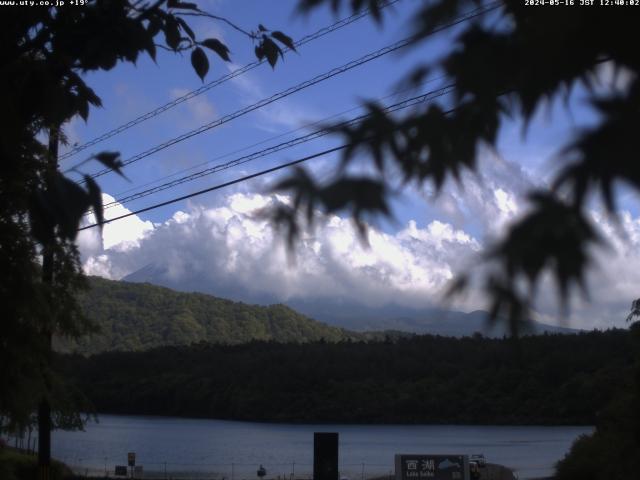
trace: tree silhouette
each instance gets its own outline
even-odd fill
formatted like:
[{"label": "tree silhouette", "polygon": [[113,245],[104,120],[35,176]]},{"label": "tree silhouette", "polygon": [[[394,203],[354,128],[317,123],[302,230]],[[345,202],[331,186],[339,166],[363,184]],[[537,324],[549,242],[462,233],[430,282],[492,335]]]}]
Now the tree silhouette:
[{"label": "tree silhouette", "polygon": [[[150,3],[137,0],[95,0],[78,7],[4,6],[0,18],[0,232],[0,303],[2,307],[0,336],[0,427],[10,424],[23,425],[32,421],[32,414],[42,399],[53,408],[56,423],[77,424],[79,418],[73,408],[74,393],[67,392],[51,368],[51,335],[78,336],[93,328],[79,310],[75,294],[84,286],[75,239],[81,218],[87,210],[93,209],[99,224],[103,221],[100,186],[89,175],[84,175],[84,184],[75,183],[60,172],[57,166],[57,142],[65,141],[64,124],[77,115],[87,121],[91,108],[101,106],[101,100],[85,81],[84,73],[99,70],[109,71],[121,62],[135,63],[142,54],[155,60],[157,47],[174,53],[190,52],[191,67],[202,80],[210,69],[210,59],[230,61],[229,48],[217,38],[200,38],[186,20],[195,17],[224,22],[249,40],[257,58],[265,58],[273,68],[283,53],[281,46],[294,49],[292,39],[280,31],[271,31],[261,25],[249,32],[228,19],[209,14],[193,3],[170,0],[158,0]],[[117,152],[102,152],[90,158],[122,175],[122,163]]]},{"label": "tree silhouette", "polygon": [[[570,451],[556,466],[556,479],[561,480],[601,480],[633,478],[640,467],[640,322],[636,321],[630,325],[628,334],[633,358],[626,362],[629,369],[628,380],[619,382],[619,386],[622,390],[610,400],[606,406],[599,411],[595,422],[596,428],[592,435],[583,435],[574,442]],[[636,299],[632,304],[630,313],[627,320],[631,322],[639,313],[640,300]]]},{"label": "tree silhouette", "polygon": [[[486,1],[480,0],[443,0],[421,3],[413,15],[413,36],[416,46],[438,26],[468,13],[491,12],[471,19],[457,37],[451,51],[438,62],[418,65],[402,82],[417,86],[431,71],[443,72],[454,86],[454,108],[448,110],[433,104],[400,118],[385,113],[379,105],[369,102],[365,106],[372,117],[359,124],[334,128],[350,147],[343,151],[342,167],[331,181],[320,184],[302,169],[276,184],[273,189],[290,193],[295,200],[292,206],[279,206],[269,214],[294,242],[304,226],[313,222],[312,212],[349,211],[362,232],[366,216],[390,216],[387,199],[394,186],[393,172],[401,171],[401,185],[432,186],[438,193],[447,179],[461,181],[462,172],[477,170],[478,148],[496,148],[498,130],[507,117],[523,119],[526,126],[538,108],[557,98],[568,98],[577,85],[587,86],[589,102],[599,114],[599,122],[570,139],[555,158],[561,167],[550,189],[530,192],[530,212],[512,225],[503,239],[486,248],[486,269],[459,277],[450,290],[454,294],[476,284],[485,291],[492,319],[507,318],[516,334],[518,326],[528,318],[539,282],[548,271],[555,279],[563,308],[574,290],[585,290],[585,274],[590,265],[592,248],[603,243],[587,212],[587,201],[599,194],[610,214],[616,216],[616,187],[622,183],[640,189],[640,168],[636,159],[640,141],[637,131],[640,117],[640,56],[632,40],[640,18],[639,8],[580,7],[551,8],[527,5],[523,0]],[[345,7],[357,11],[367,7],[378,11],[378,21],[384,22],[383,0],[300,0],[299,7],[304,13],[326,4],[336,11]],[[593,88],[604,63],[615,72],[623,71],[631,79],[625,91]],[[357,157],[369,157],[378,174],[367,177],[355,177],[345,168]]]},{"label": "tree silhouette", "polygon": [[[561,307],[566,308],[574,290],[586,292],[585,275],[590,266],[594,247],[605,243],[589,215],[589,203],[599,197],[611,217],[617,219],[616,189],[622,184],[640,190],[640,167],[637,158],[640,147],[640,55],[633,40],[640,16],[640,9],[617,2],[602,2],[610,5],[583,5],[543,6],[520,0],[436,0],[419,4],[413,16],[413,35],[416,45],[439,25],[474,9],[491,10],[490,14],[474,18],[458,35],[451,50],[438,62],[418,65],[403,82],[417,85],[434,71],[443,72],[454,87],[454,108],[447,110],[434,104],[402,118],[387,115],[375,104],[365,105],[373,118],[356,126],[335,129],[351,146],[343,152],[342,166],[347,166],[362,152],[376,167],[377,175],[358,180],[369,184],[368,195],[337,187],[348,183],[351,174],[343,167],[330,182],[319,184],[302,169],[274,186],[289,193],[299,201],[270,212],[295,241],[303,225],[314,221],[307,212],[333,212],[336,205],[352,214],[360,226],[364,215],[389,215],[385,203],[394,170],[403,173],[402,184],[431,185],[437,193],[448,179],[460,181],[462,172],[477,170],[478,148],[496,148],[498,130],[507,117],[522,119],[526,128],[537,109],[557,99],[568,100],[576,86],[585,86],[587,102],[597,112],[598,122],[568,139],[554,158],[559,168],[550,188],[530,192],[530,211],[510,226],[504,237],[485,249],[486,268],[460,276],[449,291],[452,295],[479,284],[485,292],[492,321],[505,317],[515,334],[530,315],[538,285],[547,274],[556,281]],[[636,381],[600,415],[595,435],[578,439],[570,455],[558,465],[558,479],[630,478],[637,475],[640,439],[638,366],[636,362]],[[299,0],[300,10],[309,11],[327,3],[336,11],[345,6],[354,10],[381,7],[381,0]],[[603,66],[628,79],[624,88],[605,88],[598,84]],[[640,313],[640,300],[633,303],[629,321]],[[638,339],[638,323],[631,326],[633,338]],[[384,21],[383,10],[378,19]]]}]

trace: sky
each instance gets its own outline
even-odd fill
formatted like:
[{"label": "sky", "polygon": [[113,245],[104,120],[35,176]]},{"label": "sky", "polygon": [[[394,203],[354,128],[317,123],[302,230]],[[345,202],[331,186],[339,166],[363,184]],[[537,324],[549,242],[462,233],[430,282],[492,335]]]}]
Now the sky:
[{"label": "sky", "polygon": [[[197,277],[207,291],[267,294],[278,299],[342,297],[375,307],[390,303],[417,308],[441,305],[443,292],[458,273],[477,267],[483,249],[504,233],[509,224],[527,212],[527,191],[547,186],[558,166],[553,156],[578,131],[598,120],[584,100],[584,92],[578,87],[566,105],[560,98],[541,109],[527,128],[518,120],[504,119],[496,151],[481,150],[478,172],[465,174],[460,185],[448,183],[438,197],[428,188],[407,187],[393,196],[394,220],[377,222],[370,229],[369,248],[362,243],[348,218],[337,214],[304,235],[294,254],[288,253],[282,236],[256,211],[290,199],[269,190],[286,172],[277,172],[105,225],[102,235],[98,229],[82,231],[78,238],[85,273],[119,279],[149,265],[162,265],[174,281]],[[387,105],[405,98],[398,92],[399,80],[420,62],[433,63],[453,46],[458,27],[439,33],[420,46],[391,53],[158,152],[124,168],[127,180],[112,173],[99,178],[105,203],[116,202],[104,211],[107,219],[309,155],[340,144],[340,139],[328,136],[132,201],[115,201],[146,188],[232,160],[311,132],[315,125],[353,118],[362,112],[362,101],[375,100]],[[367,17],[286,54],[273,70],[267,63],[220,85],[122,133],[61,161],[62,171],[103,150],[119,151],[124,161],[157,145],[409,36],[412,14],[418,2],[403,0],[394,5],[381,27]],[[589,275],[590,301],[576,297],[568,316],[561,316],[551,280],[544,283],[536,305],[536,317],[544,322],[582,328],[622,326],[640,279],[640,218],[631,192],[622,191],[619,196],[622,213],[618,226],[595,201],[589,214],[609,241],[609,247],[595,252],[596,266]],[[64,129],[71,146],[81,144],[202,86],[186,56],[159,51],[156,63],[143,56],[136,65],[122,64],[110,71],[86,74],[86,81],[102,99],[105,107],[91,111],[88,123],[74,118]],[[284,31],[296,41],[342,18],[322,8],[308,15],[295,14],[296,1],[210,0],[198,2],[201,8],[254,31],[260,23],[271,29]],[[207,18],[191,22],[199,38],[218,38],[230,46],[231,63],[209,56],[211,66],[205,84],[255,60],[252,42],[225,24]],[[306,166],[320,179],[330,178],[339,157],[330,155],[312,161]],[[466,311],[484,308],[486,299],[477,291],[449,306]],[[599,76],[606,88],[624,88],[624,75],[615,78],[605,63]],[[427,92],[446,84],[436,73],[418,91]],[[102,167],[88,162],[78,169],[83,173],[97,172]],[[445,96],[438,100],[445,105],[452,101]]]}]

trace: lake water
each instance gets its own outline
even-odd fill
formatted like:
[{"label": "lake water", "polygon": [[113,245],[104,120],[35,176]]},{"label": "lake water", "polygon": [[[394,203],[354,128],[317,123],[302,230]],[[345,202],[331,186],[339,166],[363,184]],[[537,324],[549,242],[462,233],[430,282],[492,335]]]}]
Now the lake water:
[{"label": "lake water", "polygon": [[308,478],[312,471],[313,457],[313,431],[339,432],[339,459],[341,476],[354,480],[390,474],[393,469],[394,453],[466,454],[483,453],[489,462],[503,464],[516,470],[521,479],[552,475],[554,463],[563,457],[578,436],[593,431],[590,427],[393,425],[296,425],[139,416],[100,415],[98,424],[88,423],[85,432],[53,432],[53,456],[84,472],[113,474],[115,465],[127,465],[127,452],[136,452],[136,465],[142,465],[146,476],[155,472],[175,478],[188,475],[230,480],[255,479],[257,467],[261,464],[267,469],[267,478]]}]

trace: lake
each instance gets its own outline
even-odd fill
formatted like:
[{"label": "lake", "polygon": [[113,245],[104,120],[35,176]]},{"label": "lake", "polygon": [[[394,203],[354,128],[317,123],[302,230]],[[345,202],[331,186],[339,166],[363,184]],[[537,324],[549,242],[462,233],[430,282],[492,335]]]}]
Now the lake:
[{"label": "lake", "polygon": [[107,472],[113,477],[114,465],[127,465],[127,452],[136,452],[136,465],[142,465],[145,473],[158,472],[174,478],[189,475],[229,480],[256,479],[256,469],[263,464],[267,471],[267,478],[308,478],[312,471],[313,457],[313,431],[339,432],[340,475],[355,480],[390,474],[393,470],[394,453],[466,454],[483,453],[489,462],[503,464],[516,470],[521,479],[552,475],[554,463],[563,457],[578,436],[592,431],[591,427],[394,425],[296,425],[139,416],[100,415],[98,423],[88,423],[85,432],[54,432],[52,450],[54,457],[74,466],[78,471],[96,474]]}]

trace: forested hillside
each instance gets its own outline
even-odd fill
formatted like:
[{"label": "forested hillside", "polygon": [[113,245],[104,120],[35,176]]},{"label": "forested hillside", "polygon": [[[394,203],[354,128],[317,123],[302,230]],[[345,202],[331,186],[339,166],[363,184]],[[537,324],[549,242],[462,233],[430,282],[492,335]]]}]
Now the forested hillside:
[{"label": "forested hillside", "polygon": [[184,293],[153,285],[113,281],[91,276],[90,281],[91,289],[80,295],[80,303],[85,314],[99,326],[99,332],[75,342],[56,340],[55,347],[57,351],[90,354],[113,350],[128,351],[138,351],[166,345],[188,345],[201,342],[233,344],[256,340],[272,340],[282,342],[304,342],[322,340],[333,342],[356,336],[340,328],[329,326],[306,317],[283,305],[259,306],[230,301],[198,293]]},{"label": "forested hillside", "polygon": [[201,344],[189,347],[166,347],[138,353],[111,352],[87,358],[61,355],[59,368],[86,393],[99,412],[188,416],[248,420],[302,422],[387,422],[521,424],[594,424],[599,413],[615,394],[629,385],[634,356],[629,331],[615,330],[574,335],[546,335],[522,338],[519,342],[476,337],[456,338],[425,336],[382,342],[356,342],[293,344],[262,342],[231,346]]}]

